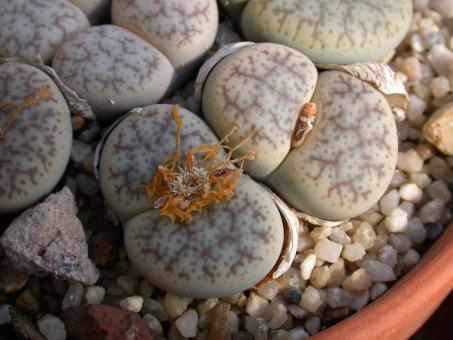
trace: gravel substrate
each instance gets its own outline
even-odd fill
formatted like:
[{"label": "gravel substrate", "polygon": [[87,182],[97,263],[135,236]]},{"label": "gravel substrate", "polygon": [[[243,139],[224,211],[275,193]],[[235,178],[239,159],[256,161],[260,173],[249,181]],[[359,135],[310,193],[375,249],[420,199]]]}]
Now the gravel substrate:
[{"label": "gravel substrate", "polygon": [[[215,335],[216,339],[300,339],[312,335],[360,310],[386,292],[395,281],[416,265],[426,248],[441,235],[445,227],[452,219],[453,159],[439,152],[452,136],[441,136],[441,140],[429,144],[431,133],[425,126],[432,113],[442,108],[445,115],[453,114],[453,20],[443,17],[445,4],[453,5],[453,1],[430,1],[436,10],[428,9],[429,1],[414,0],[415,10],[412,28],[390,64],[406,84],[410,97],[407,119],[398,123],[399,151],[398,164],[390,188],[375,207],[357,218],[335,227],[302,226],[299,231],[298,253],[291,269],[280,278],[255,289],[220,299],[196,300],[172,295],[154,287],[144,280],[128,260],[122,242],[122,231],[105,209],[93,171],[92,161],[96,144],[104,131],[96,123],[92,123],[76,135],[69,168],[63,181],[76,196],[80,219],[84,226],[89,247],[89,257],[100,270],[100,278],[96,284],[91,286],[59,280],[49,276],[40,278],[19,274],[9,269],[7,261],[0,248],[0,334],[4,323],[9,322],[7,304],[13,305],[30,317],[46,339],[64,339],[66,335],[64,324],[58,317],[62,310],[82,303],[112,305],[138,314],[156,339],[208,339]],[[193,95],[193,85],[189,84],[174,97],[166,102],[179,104],[195,112],[199,111]],[[216,45],[221,46],[240,39],[229,22],[221,22]]]}]

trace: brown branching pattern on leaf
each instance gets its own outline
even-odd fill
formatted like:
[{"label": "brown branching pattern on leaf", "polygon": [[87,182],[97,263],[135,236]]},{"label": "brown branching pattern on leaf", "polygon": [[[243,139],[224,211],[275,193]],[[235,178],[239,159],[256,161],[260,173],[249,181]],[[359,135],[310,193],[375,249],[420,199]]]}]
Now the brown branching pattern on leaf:
[{"label": "brown branching pattern on leaf", "polygon": [[64,1],[42,0],[15,0],[13,1],[2,1],[0,4],[0,36],[0,56],[7,57],[21,57],[34,62],[49,62],[54,52],[61,43],[72,34],[83,28],[88,26],[88,22],[86,18],[80,10]]},{"label": "brown branching pattern on leaf", "polygon": [[[308,76],[303,71],[309,66],[306,60],[289,49],[277,50],[268,49],[264,46],[257,47],[253,54],[248,55],[244,60],[240,59],[228,67],[228,73],[217,87],[216,94],[222,104],[221,115],[230,123],[237,121],[244,125],[244,131],[255,126],[257,131],[251,142],[252,145],[262,145],[263,140],[268,147],[275,149],[290,137],[297,117],[298,108],[302,105],[301,100],[309,90],[306,85]],[[234,86],[239,82],[243,87]]]},{"label": "brown branching pattern on leaf", "polygon": [[[143,228],[135,225],[129,237],[135,241],[142,256],[142,261],[154,266],[161,268],[164,275],[168,275],[169,279],[176,278],[182,278],[186,280],[205,280],[213,284],[220,279],[244,274],[249,266],[259,265],[263,259],[257,252],[260,246],[268,246],[274,242],[273,227],[269,225],[267,208],[260,199],[251,196],[239,185],[236,190],[237,194],[232,200],[219,206],[209,206],[192,224],[183,226],[177,225],[169,225],[168,220],[157,215],[147,215],[140,224]],[[176,242],[177,247],[171,247],[167,244]],[[222,222],[222,227],[212,228]],[[191,259],[190,264],[187,264],[187,259]],[[170,227],[172,232],[167,232]]]},{"label": "brown branching pattern on leaf", "polygon": [[[399,13],[402,20],[412,13],[404,12],[404,5],[397,1],[349,0],[336,1],[326,0],[313,1],[295,0],[282,1],[278,0],[262,0],[258,2],[258,18],[265,14],[274,16],[277,24],[277,32],[282,32],[289,29],[292,35],[292,40],[296,41],[302,31],[308,32],[311,39],[310,49],[315,47],[326,49],[326,37],[334,34],[338,36],[335,41],[336,48],[341,46],[353,48],[358,46],[363,47],[369,42],[371,32],[375,35],[380,34],[389,39],[399,32],[399,23],[389,21],[387,13]],[[336,22],[337,32],[326,31],[326,22]],[[362,29],[359,39],[354,33],[352,28],[358,25]],[[295,30],[289,28],[289,20],[296,23]],[[365,18],[362,13],[370,13]]]},{"label": "brown branching pattern on leaf", "polygon": [[[64,157],[61,153],[57,140],[63,134],[65,121],[69,122],[67,114],[57,103],[50,89],[50,84],[37,69],[27,66],[12,66],[5,64],[0,69],[0,127],[5,123],[9,123],[0,142],[0,198],[12,199],[30,194],[39,183],[40,179],[51,176],[59,157]],[[12,109],[18,110],[11,121]]]},{"label": "brown branching pattern on leaf", "polygon": [[94,93],[119,96],[126,91],[133,93],[146,90],[145,86],[154,80],[161,66],[161,60],[157,51],[137,37],[121,28],[109,25],[90,28],[78,33],[59,50],[55,56],[53,66],[57,71],[64,82],[85,96]]},{"label": "brown branching pattern on leaf", "polygon": [[125,22],[132,22],[142,28],[152,42],[154,36],[164,40],[174,41],[177,48],[190,45],[203,34],[203,29],[212,19],[209,14],[212,10],[212,3],[207,0],[192,1],[189,6],[185,1],[179,0],[156,0],[150,1],[146,0],[146,5],[144,0],[127,0],[117,6],[131,13],[130,17],[122,19]]}]

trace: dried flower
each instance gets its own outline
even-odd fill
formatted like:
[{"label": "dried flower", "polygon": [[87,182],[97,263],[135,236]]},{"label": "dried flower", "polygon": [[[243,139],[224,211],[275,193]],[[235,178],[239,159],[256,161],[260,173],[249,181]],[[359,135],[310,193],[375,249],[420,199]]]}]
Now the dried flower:
[{"label": "dried flower", "polygon": [[3,139],[7,130],[14,122],[18,114],[23,110],[39,102],[51,99],[52,95],[48,87],[42,87],[37,90],[34,94],[28,97],[20,103],[18,104],[11,101],[0,101],[0,113],[6,113],[7,119],[5,123],[0,125],[0,139]]},{"label": "dried flower", "polygon": [[[239,124],[235,124],[230,132],[218,144],[207,144],[194,147],[189,149],[186,155],[181,155],[181,133],[183,122],[179,114],[179,106],[173,106],[171,111],[177,127],[176,138],[176,150],[162,165],[158,166],[157,171],[150,184],[144,186],[144,190],[148,198],[155,198],[154,207],[160,210],[161,215],[170,217],[173,222],[177,220],[183,223],[192,223],[192,213],[201,212],[204,207],[212,203],[219,203],[224,200],[229,200],[234,194],[233,190],[242,173],[244,161],[254,159],[254,155],[250,152],[236,159],[232,158],[234,152],[243,145],[253,136],[254,131],[233,149],[223,144],[238,130]],[[221,156],[223,148],[227,150],[227,155]],[[234,166],[240,164],[238,168]]]}]

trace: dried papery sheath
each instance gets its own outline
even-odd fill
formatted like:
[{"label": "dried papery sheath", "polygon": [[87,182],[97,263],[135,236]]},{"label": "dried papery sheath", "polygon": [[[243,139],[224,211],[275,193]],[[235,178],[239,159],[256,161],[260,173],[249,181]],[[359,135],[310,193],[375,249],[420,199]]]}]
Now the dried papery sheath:
[{"label": "dried papery sheath", "polygon": [[1,59],[0,57],[0,65],[6,63],[19,63],[32,65],[47,74],[55,83],[65,98],[72,114],[78,116],[82,117],[89,120],[93,120],[96,118],[90,106],[86,100],[79,97],[77,93],[65,85],[60,79],[54,70],[50,67],[42,64],[30,62],[25,60],[14,58],[7,58]]},{"label": "dried papery sheath", "polygon": [[405,111],[407,108],[409,100],[409,96],[403,83],[392,69],[388,65],[374,62],[372,63],[359,63],[348,65],[324,64],[315,65],[319,68],[342,71],[369,83],[383,94],[389,103],[395,116],[396,120],[400,121],[405,119]]},{"label": "dried papery sheath", "polygon": [[327,227],[334,227],[339,225],[344,222],[346,222],[344,220],[340,221],[330,221],[315,217],[305,213],[298,211],[294,211],[295,215],[302,221],[315,225]]},{"label": "dried papery sheath", "polygon": [[223,59],[227,57],[227,56],[236,52],[242,48],[248,46],[256,44],[252,42],[240,42],[227,45],[221,48],[214,54],[203,64],[198,73],[194,86],[195,98],[200,108],[201,104],[204,85],[210,73],[215,66]]},{"label": "dried papery sheath", "polygon": [[299,117],[294,130],[291,143],[291,148],[296,148],[302,145],[303,142],[308,134],[313,128],[314,123],[317,111],[317,104],[310,102],[303,106],[300,112]]},{"label": "dried papery sheath", "polygon": [[272,273],[272,279],[275,279],[281,276],[287,271],[289,270],[296,255],[298,243],[298,234],[300,225],[300,221],[296,215],[288,206],[288,205],[269,189],[263,185],[263,187],[269,194],[279,210],[283,220],[285,229],[285,237],[284,244],[280,258],[276,265],[274,270]]},{"label": "dried papery sheath", "polygon": [[[242,173],[244,160],[254,160],[254,155],[250,153],[236,159],[232,158],[233,153],[253,136],[253,132],[234,148],[230,148],[224,145],[228,138],[237,131],[240,126],[236,123],[232,130],[217,144],[206,144],[190,148],[185,155],[181,155],[181,133],[183,126],[183,121],[179,114],[179,106],[173,106],[171,112],[177,127],[176,134],[176,150],[163,164],[158,166],[157,170],[150,183],[142,187],[149,199],[155,199],[154,208],[159,209],[161,215],[169,217],[173,222],[177,221],[188,224],[192,222],[192,213],[201,212],[203,208],[213,203],[219,203],[225,200],[229,200],[234,194],[234,188]],[[221,157],[223,148],[228,149],[226,156]],[[233,165],[239,164],[238,168]]]}]

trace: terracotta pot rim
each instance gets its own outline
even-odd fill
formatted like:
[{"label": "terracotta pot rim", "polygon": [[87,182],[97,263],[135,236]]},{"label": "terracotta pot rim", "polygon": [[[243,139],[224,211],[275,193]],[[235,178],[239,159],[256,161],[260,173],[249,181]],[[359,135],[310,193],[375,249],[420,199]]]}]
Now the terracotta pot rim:
[{"label": "terracotta pot rim", "polygon": [[416,266],[383,295],[360,311],[337,324],[311,337],[318,340],[349,339],[365,340],[376,339],[407,339],[417,331],[453,289],[453,221],[446,229],[442,235],[430,248],[424,255]]}]

